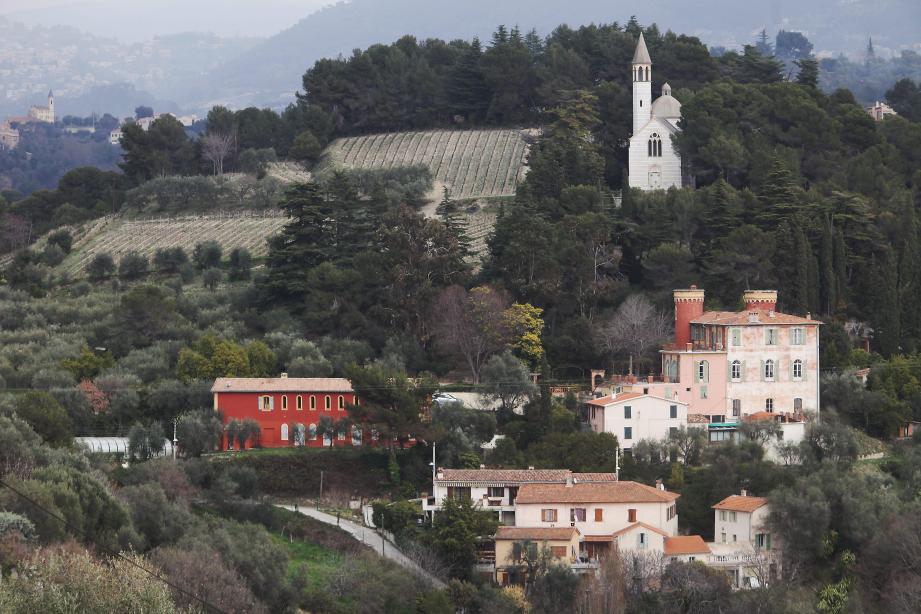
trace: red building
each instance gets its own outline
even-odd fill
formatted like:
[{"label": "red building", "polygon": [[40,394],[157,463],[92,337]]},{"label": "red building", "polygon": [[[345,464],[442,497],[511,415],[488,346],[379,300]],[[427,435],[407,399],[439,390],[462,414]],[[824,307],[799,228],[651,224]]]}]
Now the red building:
[{"label": "red building", "polygon": [[[225,426],[231,420],[255,419],[262,429],[258,444],[263,447],[283,447],[299,445],[321,447],[361,445],[363,438],[369,434],[357,428],[319,435],[318,428],[321,418],[325,416],[335,423],[348,416],[346,408],[358,402],[349,380],[342,378],[290,378],[284,373],[280,378],[217,378],[211,390],[214,398],[214,410],[222,412]],[[228,449],[226,435],[221,448]]]}]

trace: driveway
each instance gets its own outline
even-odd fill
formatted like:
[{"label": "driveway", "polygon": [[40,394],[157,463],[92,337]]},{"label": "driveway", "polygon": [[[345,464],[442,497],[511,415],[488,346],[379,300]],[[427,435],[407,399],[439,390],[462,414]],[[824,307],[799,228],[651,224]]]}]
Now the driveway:
[{"label": "driveway", "polygon": [[[336,516],[308,507],[298,507],[297,512],[330,525],[338,526],[357,540],[367,545],[379,553],[402,566],[418,576],[427,580],[437,589],[446,589],[446,584],[431,574],[401,552],[393,542],[382,537],[372,529],[343,518],[337,520]],[[294,506],[290,505],[278,505],[276,506],[291,511],[295,511]]]}]

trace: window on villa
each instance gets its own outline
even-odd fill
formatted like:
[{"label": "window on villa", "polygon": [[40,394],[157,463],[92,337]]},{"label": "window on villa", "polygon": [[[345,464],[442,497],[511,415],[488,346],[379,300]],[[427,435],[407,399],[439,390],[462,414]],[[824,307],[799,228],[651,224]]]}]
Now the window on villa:
[{"label": "window on villa", "polygon": [[736,417],[740,416],[741,412],[741,399],[732,399],[732,416]]},{"label": "window on villa", "polygon": [[310,395],[309,407],[311,411],[315,411],[316,409],[316,398],[314,395]]},{"label": "window on villa", "polygon": [[805,333],[804,329],[800,328],[792,328],[791,331],[791,344],[796,345],[803,345],[805,342]]},{"label": "window on villa", "polygon": [[313,423],[311,423],[308,429],[310,440],[315,441],[317,438],[317,425]]},{"label": "window on villa", "polygon": [[488,496],[494,498],[503,498],[505,494],[505,487],[488,487]]},{"label": "window on villa", "polygon": [[769,412],[773,412],[774,408],[774,399],[772,398],[767,398],[765,401],[765,411]]},{"label": "window on villa", "polygon": [[346,438],[346,434],[344,430],[339,430],[337,433],[337,439],[343,442]]},{"label": "window on villa", "polygon": [[550,548],[552,556],[556,558],[565,558],[567,554],[567,546],[551,546]]},{"label": "window on villa", "polygon": [[624,427],[624,439],[627,440],[631,440],[632,438],[632,427]]},{"label": "window on villa", "polygon": [[803,376],[803,361],[799,359],[793,361],[792,371],[793,379],[796,380],[801,380]]},{"label": "window on villa", "polygon": [[777,345],[778,339],[778,332],[776,328],[765,328],[765,345]]},{"label": "window on villa", "polygon": [[297,395],[296,400],[296,409],[299,411],[303,410],[303,399],[301,395]]},{"label": "window on villa", "polygon": [[585,522],[586,518],[586,508],[570,508],[570,522]]},{"label": "window on villa", "polygon": [[331,408],[331,398],[328,394],[326,397],[325,395],[325,410],[330,412]]},{"label": "window on villa", "polygon": [[735,328],[731,330],[731,342],[732,346],[737,346],[735,347],[741,346],[741,329]]},{"label": "window on villa", "polygon": [[803,403],[802,398],[794,398],[794,401],[793,406],[795,411],[802,411],[803,405]]},{"label": "window on villa", "polygon": [[282,441],[289,441],[289,428],[287,424],[282,424],[280,428],[280,437]]},{"label": "window on villa", "polygon": [[709,366],[708,361],[700,361],[698,364],[698,382],[704,383],[708,383],[709,377]]},{"label": "window on villa", "polygon": [[271,411],[273,404],[273,398],[270,396],[261,396],[260,399],[260,409],[264,411]]},{"label": "window on villa", "polygon": [[720,520],[722,521],[726,521],[727,517],[726,512],[725,510],[720,510]]},{"label": "window on villa", "polygon": [[645,549],[648,543],[645,532],[640,532],[638,535],[638,547],[641,549]]},{"label": "window on villa", "polygon": [[594,511],[594,518],[595,522],[602,522],[603,520],[603,508],[595,508]]},{"label": "window on villa", "polygon": [[669,430],[669,437],[673,437],[677,436],[678,428],[676,427],[670,427]]},{"label": "window on villa", "polygon": [[678,415],[678,410],[677,405],[671,405],[670,408],[670,419],[677,419]]},{"label": "window on villa", "polygon": [[283,395],[282,398],[282,410],[287,410],[288,408],[288,399],[287,395]]},{"label": "window on villa", "polygon": [[632,407],[630,406],[624,406],[624,418],[627,419],[631,419],[632,415]]},{"label": "window on villa", "polygon": [[737,518],[737,513],[734,511],[730,511],[729,514],[729,521],[732,522],[736,522]]},{"label": "window on villa", "polygon": [[740,381],[742,376],[742,366],[741,361],[737,360],[733,360],[731,364],[731,379],[734,381]]},{"label": "window on villa", "polygon": [[541,518],[543,522],[557,522],[557,509],[541,509]]},{"label": "window on villa", "polygon": [[703,399],[707,399],[708,397],[708,390],[707,386],[701,386],[700,389],[700,398]]},{"label": "window on villa", "polygon": [[358,426],[353,426],[351,436],[352,434],[352,446],[360,446],[362,442],[362,429]]},{"label": "window on villa", "polygon": [[773,380],[775,376],[775,365],[774,361],[769,359],[764,362],[764,371],[763,375],[765,380]]},{"label": "window on villa", "polygon": [[628,509],[628,522],[632,523],[636,522],[637,515],[637,511],[635,508],[632,508]]},{"label": "window on villa", "polygon": [[337,404],[338,408],[340,411],[345,409],[345,403],[344,396],[340,395],[339,394]]},{"label": "window on villa", "polygon": [[721,533],[721,541],[722,543],[726,543],[727,541],[727,536],[725,532]]}]

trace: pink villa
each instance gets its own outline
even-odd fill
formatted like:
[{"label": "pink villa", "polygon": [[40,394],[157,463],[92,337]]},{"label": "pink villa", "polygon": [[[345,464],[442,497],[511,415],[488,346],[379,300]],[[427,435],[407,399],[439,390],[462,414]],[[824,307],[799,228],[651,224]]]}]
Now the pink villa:
[{"label": "pink villa", "polygon": [[744,417],[761,412],[800,416],[819,411],[819,322],[807,314],[803,317],[776,312],[777,294],[776,290],[749,290],[743,294],[744,311],[704,311],[704,290],[693,287],[674,291],[675,341],[661,348],[662,376],[637,382],[635,377],[617,381],[621,392],[639,393],[687,405],[688,422],[708,422],[712,426],[727,423],[737,423]]}]

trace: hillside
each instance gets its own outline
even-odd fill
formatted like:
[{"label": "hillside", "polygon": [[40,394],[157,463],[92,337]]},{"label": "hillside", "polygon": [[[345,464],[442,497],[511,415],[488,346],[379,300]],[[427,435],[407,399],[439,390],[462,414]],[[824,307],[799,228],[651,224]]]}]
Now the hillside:
[{"label": "hillside", "polygon": [[[780,23],[785,29],[807,31],[817,51],[854,52],[864,49],[868,35],[894,50],[917,41],[916,25],[921,19],[921,6],[913,0],[892,0],[883,11],[869,0],[817,0],[773,6],[743,5],[731,0],[709,0],[691,12],[684,1],[668,0],[653,3],[636,0],[564,2],[559,0],[537,3],[514,0],[501,3],[475,0],[460,3],[437,0],[353,0],[328,6],[216,68],[204,79],[197,91],[204,99],[186,104],[193,107],[220,98],[236,106],[257,105],[284,106],[299,87],[304,70],[319,58],[350,55],[351,50],[412,35],[421,41],[434,37],[449,40],[477,35],[486,42],[498,24],[517,25],[525,32],[533,28],[545,36],[560,24],[624,23],[634,14],[641,23],[658,23],[674,31],[700,37],[707,45],[736,46],[753,41],[753,33],[764,27],[773,32]],[[713,22],[712,13],[721,15],[718,23]]]},{"label": "hillside", "polygon": [[436,193],[440,197],[442,187],[447,187],[453,199],[511,196],[526,173],[526,164],[529,148],[528,141],[536,137],[535,130],[499,129],[462,131],[440,130],[379,134],[339,139],[332,143],[326,153],[326,164],[345,168],[368,170],[421,165],[429,167],[435,183]]},{"label": "hillside", "polygon": [[225,254],[236,247],[243,247],[249,250],[255,259],[263,257],[267,254],[267,239],[278,232],[288,219],[276,209],[267,211],[231,214],[221,213],[193,216],[131,220],[117,216],[109,216],[72,230],[75,238],[73,250],[61,264],[59,269],[78,276],[97,253],[108,252],[117,262],[120,256],[130,251],[136,251],[152,258],[158,249],[178,246],[191,253],[197,243],[208,240],[215,240],[221,244]]}]

